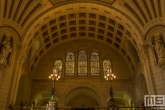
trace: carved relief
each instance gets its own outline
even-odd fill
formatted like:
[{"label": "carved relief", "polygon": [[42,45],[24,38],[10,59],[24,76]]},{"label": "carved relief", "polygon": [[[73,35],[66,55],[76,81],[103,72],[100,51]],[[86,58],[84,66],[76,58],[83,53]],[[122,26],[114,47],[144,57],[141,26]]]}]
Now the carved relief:
[{"label": "carved relief", "polygon": [[9,64],[9,61],[12,49],[13,45],[13,39],[11,35],[12,34],[6,33],[2,36],[0,47],[0,64],[7,65]]},{"label": "carved relief", "polygon": [[161,64],[161,62],[165,60],[165,46],[163,37],[160,32],[156,32],[153,36],[152,41],[153,46],[155,55],[156,57],[156,59],[159,65]]}]

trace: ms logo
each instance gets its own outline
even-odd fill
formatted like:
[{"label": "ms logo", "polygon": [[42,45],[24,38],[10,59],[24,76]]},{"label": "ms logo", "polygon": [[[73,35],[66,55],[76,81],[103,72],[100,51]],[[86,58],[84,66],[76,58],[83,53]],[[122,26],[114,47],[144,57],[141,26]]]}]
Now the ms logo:
[{"label": "ms logo", "polygon": [[147,106],[165,106],[165,100],[164,95],[145,95],[144,98],[144,105]]}]

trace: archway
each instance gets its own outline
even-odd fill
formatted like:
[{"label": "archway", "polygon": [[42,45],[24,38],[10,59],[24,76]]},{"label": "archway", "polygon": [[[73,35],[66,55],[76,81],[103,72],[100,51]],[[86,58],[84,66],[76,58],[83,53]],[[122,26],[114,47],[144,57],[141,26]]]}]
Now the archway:
[{"label": "archway", "polygon": [[[36,95],[32,101],[32,106],[46,106],[46,103],[47,105],[51,97],[51,92],[49,91],[42,91],[40,92]],[[55,95],[55,99],[58,103],[58,99]]]},{"label": "archway", "polygon": [[[134,106],[133,103],[133,99],[131,99],[131,97],[127,94],[123,92],[114,92],[114,94],[113,95],[118,107],[133,107]],[[130,108],[118,108],[118,110],[130,110]],[[107,100],[108,103],[110,99],[110,95]]]},{"label": "archway", "polygon": [[78,87],[76,88],[75,88],[69,92],[69,93],[66,97],[66,102],[65,102],[67,106],[78,107],[91,107],[98,106],[99,104],[99,97],[98,95],[95,91],[90,88],[86,87]]}]

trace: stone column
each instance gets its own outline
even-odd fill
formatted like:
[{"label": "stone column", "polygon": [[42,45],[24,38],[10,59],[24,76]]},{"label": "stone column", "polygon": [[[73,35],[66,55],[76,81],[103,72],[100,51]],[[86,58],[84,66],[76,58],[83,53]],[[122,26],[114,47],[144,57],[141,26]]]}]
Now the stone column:
[{"label": "stone column", "polygon": [[151,71],[149,70],[151,70],[150,66],[151,67],[149,62],[150,62],[149,56],[149,52],[148,48],[149,50],[149,46],[150,45],[147,44],[143,45],[143,49],[140,56],[141,56],[140,59],[142,63],[145,75],[147,86],[149,94],[154,94],[154,88],[153,84],[154,84],[152,80],[153,80],[153,77]]},{"label": "stone column", "polygon": [[14,58],[15,56],[13,63],[15,63],[13,73],[15,74],[12,74],[13,79],[12,77],[13,83],[12,81],[11,88],[12,88],[11,91],[10,95],[10,99],[9,103],[13,105],[15,104],[16,99],[17,95],[17,91],[19,84],[19,79],[21,75],[22,66],[23,62],[24,62],[23,57],[20,56],[22,47],[22,45],[17,45],[16,52],[14,54]]}]

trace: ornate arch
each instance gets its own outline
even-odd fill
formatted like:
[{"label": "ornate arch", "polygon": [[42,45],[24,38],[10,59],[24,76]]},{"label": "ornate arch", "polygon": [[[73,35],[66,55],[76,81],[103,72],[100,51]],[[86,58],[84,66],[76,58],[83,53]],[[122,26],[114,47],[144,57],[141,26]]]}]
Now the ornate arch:
[{"label": "ornate arch", "polygon": [[115,89],[115,92],[121,92],[129,96],[133,101],[134,103],[135,101],[135,96],[134,98],[135,94],[134,96],[134,91],[129,89],[130,88],[122,87],[124,88],[118,87]]},{"label": "ornate arch", "polygon": [[65,104],[65,99],[68,94],[74,89],[78,88],[79,87],[86,87],[91,89],[95,92],[97,92],[95,93],[99,96],[100,102],[100,104],[101,102],[102,104],[101,99],[100,97],[104,96],[104,95],[99,88],[98,89],[95,85],[88,83],[90,82],[79,82],[81,83],[77,83],[72,85],[67,88],[61,96],[61,100],[60,98],[61,102],[61,104]]},{"label": "ornate arch", "polygon": [[[4,32],[2,34],[4,33],[7,32],[11,34],[14,35],[13,37],[18,40],[15,42],[18,43],[19,41],[21,41],[21,38],[18,32],[12,27],[11,26],[2,26],[0,27],[0,31]],[[11,33],[10,32],[11,32]]]},{"label": "ornate arch", "polygon": [[[33,93],[31,93],[31,98],[32,96],[31,101],[32,102],[35,97],[45,91],[46,92],[50,91],[51,93],[52,88],[51,84],[50,86],[42,87],[35,89]],[[61,96],[60,92],[55,88],[55,91],[56,95],[58,98],[58,100]]]}]

